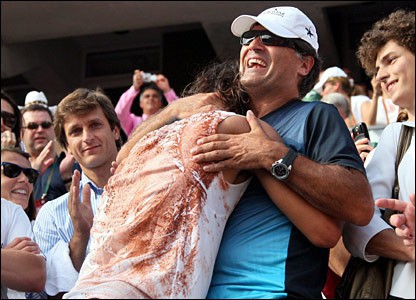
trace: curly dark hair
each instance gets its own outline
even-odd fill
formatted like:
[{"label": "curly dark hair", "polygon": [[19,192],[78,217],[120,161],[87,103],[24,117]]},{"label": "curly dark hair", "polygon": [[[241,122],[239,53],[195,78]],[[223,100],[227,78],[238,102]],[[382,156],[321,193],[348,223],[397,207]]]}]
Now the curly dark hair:
[{"label": "curly dark hair", "polygon": [[193,95],[199,93],[216,92],[220,95],[221,100],[228,110],[236,113],[245,114],[250,100],[249,96],[245,91],[239,79],[239,64],[238,60],[227,60],[223,62],[212,62],[208,65],[196,76],[195,80],[186,86],[182,93],[182,97]]},{"label": "curly dark hair", "polygon": [[399,9],[388,16],[374,23],[371,29],[364,33],[364,34],[360,41],[356,54],[367,75],[371,77],[376,74],[376,69],[375,64],[378,52],[388,42],[392,40],[396,42],[399,45],[406,48],[414,54],[415,52],[415,12],[402,9]]}]

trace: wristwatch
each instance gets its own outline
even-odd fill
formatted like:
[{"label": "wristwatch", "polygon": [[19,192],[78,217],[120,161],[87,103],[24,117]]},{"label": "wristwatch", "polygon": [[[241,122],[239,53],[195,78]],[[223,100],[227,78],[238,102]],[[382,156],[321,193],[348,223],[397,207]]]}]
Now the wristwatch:
[{"label": "wristwatch", "polygon": [[292,167],[292,165],[298,154],[298,153],[293,150],[290,147],[289,150],[287,154],[281,159],[273,163],[271,169],[271,173],[276,179],[281,180],[285,180],[289,177]]}]

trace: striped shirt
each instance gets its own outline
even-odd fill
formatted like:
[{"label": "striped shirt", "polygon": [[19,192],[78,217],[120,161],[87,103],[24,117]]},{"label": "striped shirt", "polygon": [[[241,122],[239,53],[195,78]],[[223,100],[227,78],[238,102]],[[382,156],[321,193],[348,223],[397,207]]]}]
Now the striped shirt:
[{"label": "striped shirt", "polygon": [[[45,290],[49,295],[54,295],[60,292],[68,291],[75,283],[78,273],[73,266],[69,254],[69,244],[74,233],[74,229],[68,208],[69,193],[67,193],[52,201],[48,201],[40,210],[33,228],[35,239],[41,250],[46,255],[47,261],[47,280]],[[79,196],[82,202],[82,192],[84,185],[90,184],[91,188],[91,204],[94,215],[96,214],[97,206],[102,194],[103,189],[98,187],[82,172],[80,183],[80,187]],[[86,250],[86,255],[90,248],[90,240]]]}]

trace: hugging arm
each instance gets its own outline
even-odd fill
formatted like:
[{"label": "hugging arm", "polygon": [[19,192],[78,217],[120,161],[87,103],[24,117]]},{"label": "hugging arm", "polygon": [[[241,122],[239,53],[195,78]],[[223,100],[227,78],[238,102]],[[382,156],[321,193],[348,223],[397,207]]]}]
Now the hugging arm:
[{"label": "hugging arm", "polygon": [[172,123],[177,120],[179,120],[198,112],[208,111],[216,109],[223,108],[219,99],[215,93],[207,93],[205,94],[198,94],[176,100],[159,112],[151,116],[134,130],[128,140],[119,151],[116,161],[119,164],[123,159],[127,157],[130,151],[139,140],[148,133],[152,131],[160,128],[165,125]]},{"label": "hugging arm", "polygon": [[[342,222],[334,218],[329,216],[316,208],[309,203],[297,193],[284,183],[276,179],[267,171],[263,169],[256,169],[254,171],[259,180],[274,203],[290,220],[314,245],[318,247],[329,248],[334,247],[340,238],[342,230]],[[250,125],[245,125],[245,132],[252,131],[256,131],[260,134],[264,135],[266,139],[280,141],[281,139],[275,130],[268,124],[254,117],[253,113],[250,110],[247,114],[247,120]],[[219,124],[223,125],[228,119]],[[241,133],[243,139],[245,133]]]}]

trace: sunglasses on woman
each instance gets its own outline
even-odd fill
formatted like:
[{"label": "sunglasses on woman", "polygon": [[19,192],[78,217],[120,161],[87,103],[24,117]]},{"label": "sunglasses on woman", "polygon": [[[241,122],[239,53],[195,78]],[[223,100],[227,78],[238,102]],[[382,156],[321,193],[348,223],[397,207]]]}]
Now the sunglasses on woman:
[{"label": "sunglasses on woman", "polygon": [[274,34],[267,30],[252,30],[244,32],[240,38],[240,44],[245,46],[249,45],[252,41],[258,37],[260,37],[260,40],[263,45],[272,46],[281,46],[296,49],[296,47],[294,41],[290,39],[281,37]]},{"label": "sunglasses on woman", "polygon": [[12,129],[16,126],[17,122],[17,118],[12,114],[8,112],[4,111],[1,111],[1,117],[2,119],[4,124],[8,127]]},{"label": "sunglasses on woman", "polygon": [[41,124],[35,122],[31,122],[26,125],[28,126],[23,127],[31,130],[35,130],[40,126],[44,129],[49,129],[51,127],[53,123],[49,121],[44,121],[40,123]]},{"label": "sunglasses on woman", "polygon": [[32,168],[23,168],[20,166],[16,164],[8,162],[2,162],[1,164],[1,168],[4,175],[10,178],[14,178],[18,177],[21,173],[23,170],[23,172],[28,179],[30,183],[34,183],[38,177],[40,172]]}]

